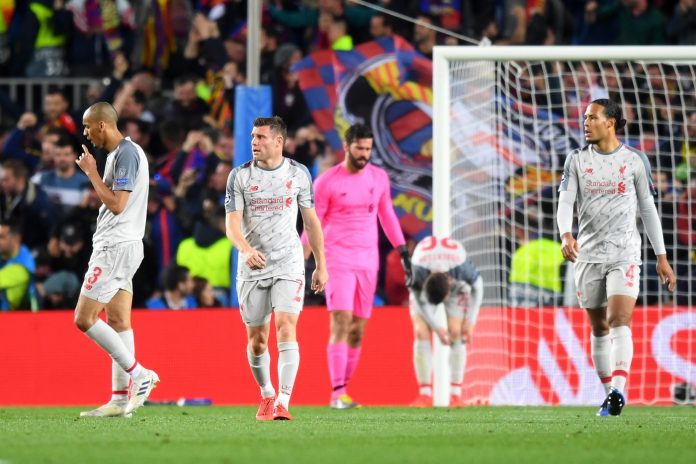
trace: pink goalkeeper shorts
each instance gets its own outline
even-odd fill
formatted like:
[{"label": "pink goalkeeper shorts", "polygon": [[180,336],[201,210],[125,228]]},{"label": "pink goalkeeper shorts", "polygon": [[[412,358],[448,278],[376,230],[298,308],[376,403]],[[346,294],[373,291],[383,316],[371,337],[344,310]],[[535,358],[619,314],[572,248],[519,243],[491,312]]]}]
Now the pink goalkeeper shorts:
[{"label": "pink goalkeeper shorts", "polygon": [[326,287],[326,298],[328,311],[343,310],[352,311],[355,316],[367,319],[371,316],[378,275],[377,270],[363,270],[329,269],[329,280]]}]

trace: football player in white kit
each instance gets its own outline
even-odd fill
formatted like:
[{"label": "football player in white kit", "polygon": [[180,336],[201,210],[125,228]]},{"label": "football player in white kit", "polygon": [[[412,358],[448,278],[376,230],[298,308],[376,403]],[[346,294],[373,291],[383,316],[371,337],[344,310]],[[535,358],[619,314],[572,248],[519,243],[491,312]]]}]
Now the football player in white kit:
[{"label": "football player in white kit", "polygon": [[[321,225],[315,211],[311,175],[303,165],[282,155],[287,133],[286,125],[280,117],[258,118],[254,121],[251,141],[253,160],[234,169],[228,177],[225,202],[227,235],[240,252],[237,274],[237,289],[242,319],[246,326],[248,337],[247,354],[252,373],[260,388],[262,400],[256,415],[257,420],[292,420],[288,407],[300,360],[299,348],[296,337],[296,326],[304,299],[304,258],[302,245],[296,227],[298,208],[302,216],[304,226],[316,263],[311,286],[315,292],[323,291],[328,278]],[[270,357],[267,347],[272,312],[275,313],[275,324],[278,347],[278,396],[270,380]]]},{"label": "football player in white kit", "polygon": [[[562,239],[562,251],[564,258],[574,263],[578,300],[587,313],[591,326],[591,354],[595,368],[607,395],[596,415],[601,416],[619,416],[626,402],[625,387],[633,356],[633,345],[630,324],[640,286],[641,239],[636,222],[636,215],[638,211],[657,258],[657,272],[661,281],[672,293],[676,285],[675,275],[667,259],[660,220],[652,197],[655,193],[649,161],[644,154],[620,142],[616,133],[626,125],[620,107],[613,101],[599,98],[589,104],[584,114],[584,132],[587,145],[567,155],[560,188],[557,222]],[[576,240],[572,234],[573,206],[577,201],[578,235]]]},{"label": "football player in white kit", "polygon": [[[143,258],[143,239],[146,221],[149,183],[148,160],[141,147],[128,137],[124,138],[117,127],[118,114],[112,105],[106,102],[98,102],[89,107],[83,115],[84,135],[96,147],[109,150],[103,178],[99,176],[95,159],[85,145],[76,163],[89,179],[102,203],[99,212],[93,237],[93,250],[75,310],[74,324],[112,357],[112,396],[109,402],[99,408],[81,413],[80,417],[103,417],[130,416],[132,412],[141,407],[159,381],[157,373],[143,367],[136,361],[133,331],[131,327],[132,279]],[[107,323],[98,318],[103,309],[106,313]]]},{"label": "football player in white kit", "polygon": [[[417,407],[433,407],[432,373],[433,357],[431,343],[432,332],[436,333],[443,344],[450,346],[449,364],[451,376],[450,407],[460,407],[464,405],[462,398],[462,385],[466,361],[466,346],[470,339],[476,321],[483,297],[483,280],[473,265],[466,260],[466,252],[462,244],[451,238],[430,236],[420,241],[414,250],[412,257],[412,276],[408,284],[410,296],[410,310],[414,332],[413,358],[416,376],[419,386],[419,395],[410,406]],[[437,304],[444,303],[447,319],[446,326],[442,325],[436,316]]]}]

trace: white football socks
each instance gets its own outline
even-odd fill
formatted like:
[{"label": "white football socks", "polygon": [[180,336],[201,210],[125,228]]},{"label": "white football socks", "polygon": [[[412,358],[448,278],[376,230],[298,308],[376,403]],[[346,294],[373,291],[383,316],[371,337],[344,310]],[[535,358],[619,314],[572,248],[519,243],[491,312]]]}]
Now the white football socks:
[{"label": "white football socks", "polygon": [[[127,401],[130,375],[123,370],[116,362],[112,360],[112,390],[111,403],[122,403]],[[121,332],[117,332],[122,341],[131,354],[135,355],[134,338],[134,334],[132,328]]]},{"label": "white football socks", "polygon": [[612,346],[610,334],[598,337],[592,334],[591,333],[591,356],[595,369],[604,389],[606,395],[608,394],[611,386],[612,371],[611,366],[611,350]]},{"label": "white football socks", "polygon": [[257,356],[252,353],[249,347],[247,347],[247,351],[248,361],[255,379],[260,388],[261,394],[263,398],[275,397],[275,391],[271,382],[270,373],[270,355],[268,350]]},{"label": "white football socks", "polygon": [[460,340],[456,340],[451,345],[449,359],[451,379],[450,394],[461,397],[462,387],[466,363],[466,345]]},{"label": "white football socks", "polygon": [[299,346],[297,342],[278,342],[278,349],[279,353],[278,366],[279,392],[277,401],[287,409],[288,408],[291,395],[295,380],[299,367],[300,359]]},{"label": "white football socks", "polygon": [[143,370],[141,366],[137,363],[133,353],[130,352],[117,332],[102,320],[98,319],[96,323],[91,328],[84,332],[87,336],[97,343],[104,351],[106,351],[119,366],[132,377],[137,377]]},{"label": "white football socks", "polygon": [[413,359],[416,377],[419,387],[419,393],[422,394],[432,396],[432,385],[431,381],[432,373],[432,349],[430,340],[418,340],[414,340],[413,353]]},{"label": "white football socks", "polygon": [[627,326],[621,326],[610,329],[611,347],[611,357],[612,375],[611,386],[617,389],[621,392],[624,392],[626,382],[632,361],[633,353],[633,345],[631,329]]}]

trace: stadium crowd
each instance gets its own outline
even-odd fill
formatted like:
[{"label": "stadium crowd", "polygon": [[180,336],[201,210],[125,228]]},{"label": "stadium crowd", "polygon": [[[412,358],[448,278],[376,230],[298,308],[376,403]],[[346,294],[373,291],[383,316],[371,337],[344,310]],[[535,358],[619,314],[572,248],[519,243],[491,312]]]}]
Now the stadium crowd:
[{"label": "stadium crowd", "polygon": [[[134,307],[175,308],[224,306],[230,304],[231,246],[225,235],[224,195],[227,178],[232,167],[235,87],[246,83],[246,0],[35,0],[27,2],[0,0],[0,78],[95,78],[80,100],[86,104],[76,108],[72,87],[53,86],[45,92],[37,108],[27,108],[10,98],[6,88],[0,86],[0,265],[6,309],[73,308],[92,248],[90,242],[100,201],[74,161],[82,149],[82,112],[93,101],[110,101],[119,113],[119,129],[147,151],[151,175],[145,259],[134,279]],[[617,44],[621,45],[696,44],[696,0],[639,0],[520,0],[402,1],[380,0],[372,3],[477,40],[486,38],[497,44]],[[464,44],[456,39],[350,2],[339,0],[277,0],[264,2],[260,80],[273,88],[273,112],[287,121],[289,136],[285,149],[287,155],[306,165],[315,176],[338,161],[314,123],[291,66],[315,49],[345,50],[372,39],[397,34],[407,38],[420,53],[430,58],[435,44]],[[614,72],[615,83],[595,82],[591,71],[586,81],[562,83],[566,92],[578,92],[573,98],[587,103],[599,89],[609,95],[626,90],[654,101],[627,101],[628,138],[651,131],[654,119],[668,120],[663,111],[672,111],[669,121],[685,119],[681,125],[658,124],[659,131],[674,131],[670,147],[659,146],[661,133],[652,134],[653,145],[631,144],[653,155],[667,153],[654,163],[667,246],[672,261],[688,266],[695,227],[686,220],[695,216],[696,187],[691,181],[689,157],[696,151],[696,103],[693,88],[686,99],[677,91],[681,81],[690,79],[675,68],[666,76],[658,66],[646,68],[644,81],[627,79],[619,68]],[[387,303],[404,304],[407,297],[398,254],[389,255],[390,245],[384,236],[379,295]],[[552,85],[540,69],[530,75],[530,89]],[[645,80],[651,80],[651,93],[634,92]],[[643,111],[643,126],[633,123],[636,111]],[[541,223],[553,218],[551,197],[547,217],[535,218]],[[544,189],[540,194],[520,201],[544,201]],[[530,91],[524,98],[533,100],[543,93]],[[21,294],[7,292],[11,285],[23,289]],[[320,302],[315,295],[308,294],[308,304]],[[660,109],[648,114],[648,103]],[[677,265],[678,276],[687,273]]]}]

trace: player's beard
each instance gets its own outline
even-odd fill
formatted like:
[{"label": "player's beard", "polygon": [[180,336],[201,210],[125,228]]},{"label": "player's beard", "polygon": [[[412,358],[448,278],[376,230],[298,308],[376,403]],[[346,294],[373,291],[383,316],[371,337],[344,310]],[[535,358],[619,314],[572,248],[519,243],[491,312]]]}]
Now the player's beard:
[{"label": "player's beard", "polygon": [[362,170],[369,162],[369,159],[364,157],[357,158],[353,156],[349,151],[347,155],[350,163],[354,168],[358,170]]}]

